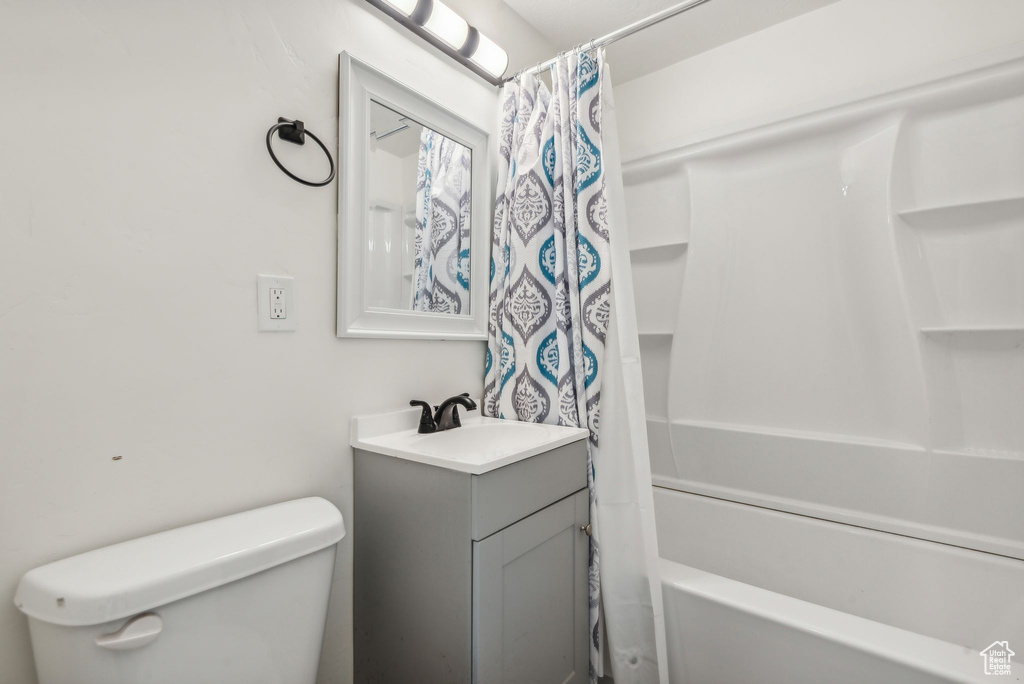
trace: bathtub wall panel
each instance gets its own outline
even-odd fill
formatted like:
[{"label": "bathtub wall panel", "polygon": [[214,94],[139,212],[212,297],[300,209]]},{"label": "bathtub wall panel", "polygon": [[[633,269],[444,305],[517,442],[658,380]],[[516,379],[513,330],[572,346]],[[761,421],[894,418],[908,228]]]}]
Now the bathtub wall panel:
[{"label": "bathtub wall panel", "polygon": [[629,161],[625,170],[631,239],[655,485],[1024,559],[1024,341],[1024,44],[947,66],[924,80],[732,126]]},{"label": "bathtub wall panel", "polygon": [[[1020,490],[1021,464],[1017,458],[986,452],[968,453],[926,449],[917,445],[853,440],[845,436],[789,431],[768,432],[762,428],[674,420],[670,426],[671,444],[675,446],[671,469],[653,466],[655,485],[949,544],[1017,556],[1023,551],[1019,540],[1024,504]],[[664,456],[652,457],[652,462],[663,463]]]},{"label": "bathtub wall panel", "polygon": [[677,321],[668,412],[673,419],[708,421],[906,441],[917,439],[924,424],[923,391],[914,333],[908,324],[888,222],[888,172],[899,123],[882,119],[878,125],[777,142],[772,139],[728,153],[702,155],[691,160],[692,225],[687,276]]}]

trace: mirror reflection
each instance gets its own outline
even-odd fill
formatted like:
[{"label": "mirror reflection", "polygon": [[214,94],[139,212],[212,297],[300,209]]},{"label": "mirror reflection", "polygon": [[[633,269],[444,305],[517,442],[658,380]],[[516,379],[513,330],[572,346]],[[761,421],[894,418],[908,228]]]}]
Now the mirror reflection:
[{"label": "mirror reflection", "polygon": [[370,107],[367,250],[366,277],[367,302],[372,307],[450,314],[469,315],[472,153],[469,148],[376,101]]}]

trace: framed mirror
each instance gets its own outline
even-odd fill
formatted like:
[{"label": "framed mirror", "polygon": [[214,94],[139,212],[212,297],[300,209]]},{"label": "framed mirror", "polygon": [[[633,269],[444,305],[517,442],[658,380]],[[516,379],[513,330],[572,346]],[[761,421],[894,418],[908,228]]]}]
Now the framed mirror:
[{"label": "framed mirror", "polygon": [[486,339],[487,296],[490,223],[489,134],[447,109],[345,52],[340,59],[338,337]]}]

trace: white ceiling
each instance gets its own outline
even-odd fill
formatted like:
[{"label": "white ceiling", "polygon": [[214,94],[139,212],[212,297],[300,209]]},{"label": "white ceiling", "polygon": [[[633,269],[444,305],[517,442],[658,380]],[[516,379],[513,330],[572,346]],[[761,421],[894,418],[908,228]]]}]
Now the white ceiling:
[{"label": "white ceiling", "polygon": [[[810,11],[823,7],[838,0],[709,0],[703,4],[618,42],[608,48],[608,58],[615,80],[621,82],[643,75]],[[517,39],[522,41],[522,35],[502,35],[501,25],[494,25],[491,36],[510,53],[509,75],[540,60],[537,49],[546,43],[555,49],[543,59],[629,24],[675,4],[681,0],[503,0],[485,0],[453,0],[450,4],[459,11],[464,11],[460,5],[488,4],[492,13],[497,5],[504,4],[536,30],[542,40],[532,40],[526,50],[518,50]]]}]

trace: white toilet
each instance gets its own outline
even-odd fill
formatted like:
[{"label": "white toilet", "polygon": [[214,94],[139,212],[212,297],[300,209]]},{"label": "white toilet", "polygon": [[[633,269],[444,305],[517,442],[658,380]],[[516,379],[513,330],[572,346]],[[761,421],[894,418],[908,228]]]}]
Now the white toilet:
[{"label": "white toilet", "polygon": [[14,602],[28,616],[39,684],[313,684],[316,678],[336,549],[345,532],[341,514],[331,503],[319,497],[282,503],[149,536],[85,553],[32,570],[21,579]]}]

